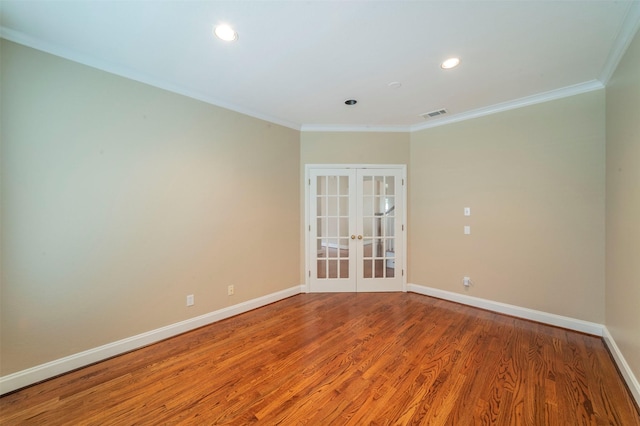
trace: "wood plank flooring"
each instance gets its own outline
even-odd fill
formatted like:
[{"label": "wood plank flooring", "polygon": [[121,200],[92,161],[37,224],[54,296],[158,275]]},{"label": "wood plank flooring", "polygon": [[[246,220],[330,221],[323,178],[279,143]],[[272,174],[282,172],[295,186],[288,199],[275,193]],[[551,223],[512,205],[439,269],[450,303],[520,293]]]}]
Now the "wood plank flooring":
[{"label": "wood plank flooring", "polygon": [[302,294],[39,384],[0,398],[0,423],[4,425],[44,424],[49,425],[163,424],[368,425],[399,424],[460,425],[640,425],[640,416],[601,339],[411,293],[355,294]]}]

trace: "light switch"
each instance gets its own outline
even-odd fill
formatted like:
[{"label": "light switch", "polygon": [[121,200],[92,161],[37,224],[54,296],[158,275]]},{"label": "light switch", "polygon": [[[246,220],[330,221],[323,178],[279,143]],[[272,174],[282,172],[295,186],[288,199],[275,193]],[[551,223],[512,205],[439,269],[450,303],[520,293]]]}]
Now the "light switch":
[{"label": "light switch", "polygon": [[469,235],[471,234],[470,227],[471,226],[464,226],[464,233],[465,235]]},{"label": "light switch", "polygon": [[471,212],[470,207],[465,207],[464,210],[464,216],[470,216],[471,214]]}]

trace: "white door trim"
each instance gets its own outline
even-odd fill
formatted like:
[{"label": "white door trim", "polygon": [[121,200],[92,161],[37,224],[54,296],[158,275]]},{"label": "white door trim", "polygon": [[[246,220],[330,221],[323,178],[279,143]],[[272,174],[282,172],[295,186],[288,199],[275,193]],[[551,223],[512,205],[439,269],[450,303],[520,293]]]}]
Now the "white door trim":
[{"label": "white door trim", "polygon": [[310,169],[400,169],[403,183],[401,186],[403,192],[402,203],[403,238],[402,241],[403,250],[402,263],[402,291],[407,292],[407,236],[408,232],[407,217],[407,166],[404,164],[305,164],[305,176],[303,184],[305,188],[304,217],[304,228],[305,268],[304,272],[305,278],[304,292],[310,293],[311,250],[310,243],[310,192]]}]

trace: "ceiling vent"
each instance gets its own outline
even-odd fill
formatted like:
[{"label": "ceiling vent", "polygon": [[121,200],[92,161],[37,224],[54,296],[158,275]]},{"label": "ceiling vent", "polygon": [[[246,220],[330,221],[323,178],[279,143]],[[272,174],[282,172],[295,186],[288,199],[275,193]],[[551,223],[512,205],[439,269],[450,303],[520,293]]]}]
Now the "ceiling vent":
[{"label": "ceiling vent", "polygon": [[423,114],[421,114],[421,118],[422,116],[425,120],[426,119],[437,117],[441,115],[447,114],[447,110],[445,109],[439,109],[441,110],[437,110]]}]

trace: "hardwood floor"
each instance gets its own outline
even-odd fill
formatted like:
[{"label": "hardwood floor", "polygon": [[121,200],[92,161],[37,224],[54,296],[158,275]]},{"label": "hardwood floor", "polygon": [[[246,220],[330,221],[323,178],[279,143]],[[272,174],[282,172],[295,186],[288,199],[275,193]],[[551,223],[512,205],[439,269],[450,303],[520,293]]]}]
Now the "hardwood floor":
[{"label": "hardwood floor", "polygon": [[0,423],[4,425],[25,424],[102,424],[302,424],[319,425],[404,424],[589,425],[594,424],[640,425],[640,416],[601,339],[411,293],[302,294],[65,375],[0,398]]}]

